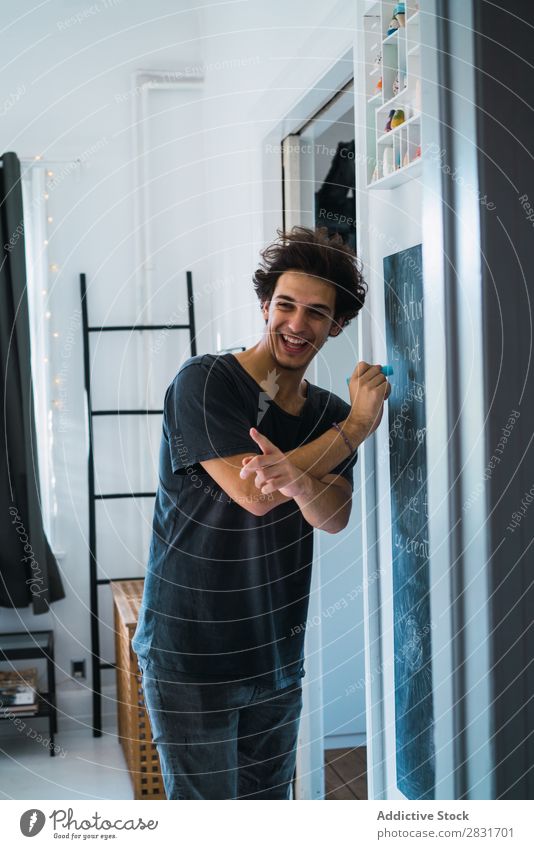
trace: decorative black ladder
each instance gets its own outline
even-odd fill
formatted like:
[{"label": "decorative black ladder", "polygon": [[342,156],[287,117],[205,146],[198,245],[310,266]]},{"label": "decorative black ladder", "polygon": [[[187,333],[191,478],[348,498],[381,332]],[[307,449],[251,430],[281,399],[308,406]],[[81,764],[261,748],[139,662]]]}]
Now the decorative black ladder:
[{"label": "decorative black ladder", "polygon": [[196,356],[195,319],[194,313],[192,272],[186,271],[189,320],[188,324],[125,325],[89,326],[88,319],[86,279],[85,273],[80,273],[80,285],[84,346],[84,375],[87,404],[89,449],[88,454],[89,516],[89,549],[92,671],[93,705],[93,737],[100,737],[102,732],[102,709],[101,670],[115,667],[116,663],[104,663],[100,654],[100,641],[98,599],[98,587],[114,581],[127,580],[138,580],[140,576],[111,578],[98,578],[96,511],[95,506],[97,500],[137,498],[155,498],[156,492],[115,493],[95,494],[94,444],[93,439],[93,416],[140,415],[162,415],[164,410],[156,409],[132,410],[93,410],[91,400],[90,333],[171,330],[189,330],[190,338],[191,356]]}]

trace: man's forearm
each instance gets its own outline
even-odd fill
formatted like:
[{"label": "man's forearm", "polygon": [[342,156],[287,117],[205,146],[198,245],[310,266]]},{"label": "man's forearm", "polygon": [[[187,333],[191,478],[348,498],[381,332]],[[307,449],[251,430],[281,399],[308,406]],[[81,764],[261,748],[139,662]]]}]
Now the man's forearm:
[{"label": "man's forearm", "polygon": [[[320,480],[344,460],[350,456],[350,451],[342,435],[335,428],[331,428],[318,438],[296,449],[286,452],[286,456],[297,466],[317,479]],[[340,427],[354,449],[358,448],[363,442],[365,438],[361,428],[346,420],[339,422]]]},{"label": "man's forearm", "polygon": [[330,533],[336,533],[346,527],[350,516],[352,499],[345,489],[332,483],[324,483],[305,472],[303,479],[303,494],[293,498],[304,517],[314,528],[324,530]]},{"label": "man's forearm", "polygon": [[[298,448],[284,453],[301,470],[319,481],[350,456],[349,449],[341,434],[335,428],[330,428],[318,438]],[[361,428],[345,419],[339,422],[341,428],[347,437],[351,445],[356,449],[361,445],[365,438]],[[266,512],[270,512],[274,508],[292,499],[288,496],[282,495],[278,490],[267,496],[258,495],[258,501],[265,503]]]}]

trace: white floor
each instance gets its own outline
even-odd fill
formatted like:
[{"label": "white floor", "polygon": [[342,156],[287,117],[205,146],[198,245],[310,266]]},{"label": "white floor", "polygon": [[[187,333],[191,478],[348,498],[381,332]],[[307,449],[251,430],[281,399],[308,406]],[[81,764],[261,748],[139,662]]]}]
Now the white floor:
[{"label": "white floor", "polygon": [[[11,734],[2,733],[0,740],[0,799],[56,800],[63,799],[128,800],[133,799],[133,791],[123,752],[112,724],[107,722],[107,728],[99,738],[93,738],[90,728],[83,725],[57,734],[54,743],[61,748],[52,758],[46,745],[28,736],[27,729],[20,731],[14,728]],[[35,724],[34,732],[41,732],[43,739],[48,737],[48,724],[44,719]]]}]

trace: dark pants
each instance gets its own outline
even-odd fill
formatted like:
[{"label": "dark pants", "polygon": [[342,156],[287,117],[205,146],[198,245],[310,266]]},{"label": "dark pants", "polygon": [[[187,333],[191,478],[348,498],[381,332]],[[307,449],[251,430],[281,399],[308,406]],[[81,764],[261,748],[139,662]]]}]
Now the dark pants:
[{"label": "dark pants", "polygon": [[301,681],[280,690],[269,690],[251,683],[212,684],[180,683],[172,672],[158,667],[150,660],[138,657],[143,677],[143,688],[153,736],[159,755],[167,799],[288,799],[290,785],[295,769],[297,736],[302,704]]}]

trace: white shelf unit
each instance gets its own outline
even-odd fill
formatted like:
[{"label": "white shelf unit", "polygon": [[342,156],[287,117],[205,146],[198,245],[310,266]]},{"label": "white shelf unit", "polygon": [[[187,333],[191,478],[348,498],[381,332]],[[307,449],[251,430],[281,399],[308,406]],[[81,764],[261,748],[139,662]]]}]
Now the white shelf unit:
[{"label": "white shelf unit", "polygon": [[[386,189],[394,187],[418,175],[421,171],[421,89],[419,9],[415,0],[405,3],[405,24],[388,36],[387,32],[396,4],[393,0],[379,0],[367,8],[364,18],[364,34],[366,93],[366,136],[367,180],[368,188]],[[401,109],[404,113],[404,122],[391,130],[385,130],[391,111]]]}]

